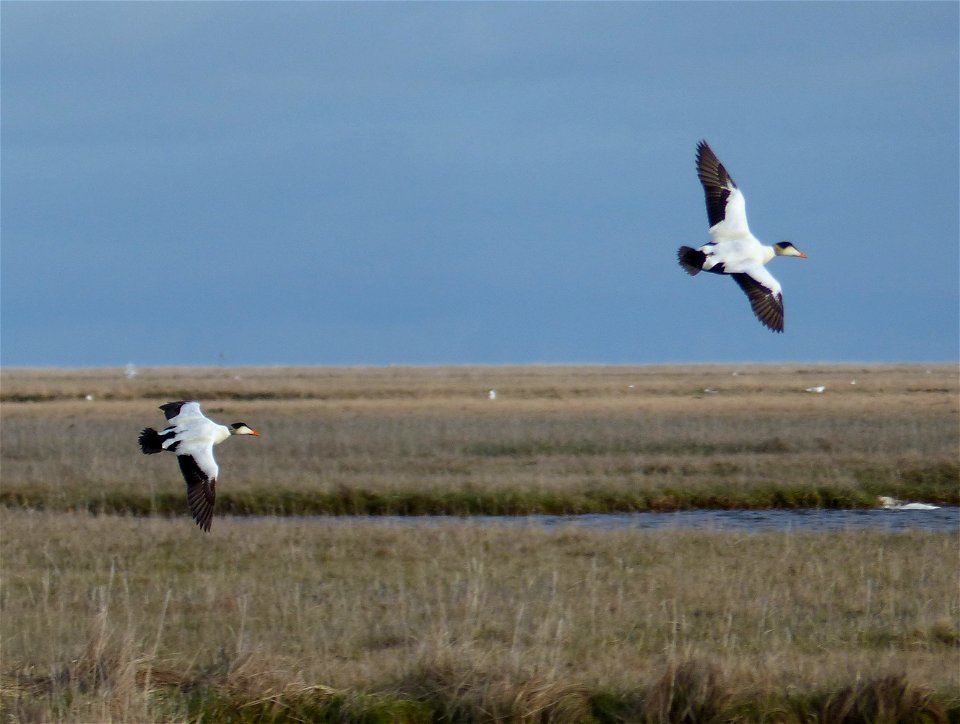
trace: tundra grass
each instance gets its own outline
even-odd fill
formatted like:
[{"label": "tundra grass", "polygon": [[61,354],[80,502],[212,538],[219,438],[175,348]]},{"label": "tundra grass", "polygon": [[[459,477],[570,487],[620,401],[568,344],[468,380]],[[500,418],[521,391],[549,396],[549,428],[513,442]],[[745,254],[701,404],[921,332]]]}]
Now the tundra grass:
[{"label": "tundra grass", "polygon": [[[958,479],[958,378],[954,366],[793,366],[144,369],[131,379],[118,370],[2,370],[1,504],[12,507],[151,515],[184,515],[185,506],[179,472],[169,455],[142,456],[135,442],[140,428],[164,424],[157,405],[176,398],[199,398],[210,416],[225,422],[244,420],[262,432],[262,438],[230,440],[216,450],[222,468],[216,511],[238,515],[381,514],[506,514],[614,512],[700,508],[863,507],[876,505],[878,494],[951,505],[960,502]],[[804,392],[822,383],[823,394]]]},{"label": "tundra grass", "polygon": [[960,600],[956,571],[960,542],[955,535],[924,532],[853,531],[830,533],[619,530],[444,523],[431,525],[328,519],[320,521],[224,519],[206,536],[187,521],[8,509],[0,511],[2,702],[4,721],[560,721],[564,722],[617,721],[946,721],[960,716]]}]

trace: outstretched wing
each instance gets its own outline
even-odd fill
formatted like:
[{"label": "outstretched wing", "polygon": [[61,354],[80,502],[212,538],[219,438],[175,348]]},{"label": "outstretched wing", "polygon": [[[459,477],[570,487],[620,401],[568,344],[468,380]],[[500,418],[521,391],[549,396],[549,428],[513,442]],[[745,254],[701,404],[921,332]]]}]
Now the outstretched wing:
[{"label": "outstretched wing", "polygon": [[781,286],[773,276],[762,266],[753,267],[745,272],[734,273],[730,275],[747,295],[754,313],[758,320],[765,326],[775,332],[782,333],[784,329],[784,313]]},{"label": "outstretched wing", "polygon": [[186,482],[188,503],[194,520],[205,532],[210,530],[216,494],[215,488],[218,468],[213,458],[212,446],[208,452],[182,453],[177,456],[181,471]]},{"label": "outstretched wing", "polygon": [[201,411],[199,402],[195,401],[177,401],[166,403],[159,407],[164,413],[167,420],[172,422],[176,419],[176,424],[181,424],[185,421],[192,418],[201,418],[205,419]]},{"label": "outstretched wing", "polygon": [[705,141],[701,141],[697,147],[697,173],[704,190],[711,237],[715,242],[727,239],[740,238],[750,233],[746,216],[744,197],[725,168]]}]

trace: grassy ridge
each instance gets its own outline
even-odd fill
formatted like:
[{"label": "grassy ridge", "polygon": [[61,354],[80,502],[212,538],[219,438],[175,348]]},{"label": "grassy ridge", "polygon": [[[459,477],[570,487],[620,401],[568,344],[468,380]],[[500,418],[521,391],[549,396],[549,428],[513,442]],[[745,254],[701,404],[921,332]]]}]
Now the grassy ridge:
[{"label": "grassy ridge", "polygon": [[[952,367],[783,367],[709,367],[435,368],[204,370],[145,370],[131,380],[116,371],[4,371],[0,503],[10,506],[142,515],[182,513],[182,484],[171,459],[140,456],[134,439],[142,426],[163,424],[156,405],[172,397],[200,397],[209,415],[221,420],[243,419],[264,432],[261,439],[232,440],[217,449],[221,470],[217,512],[239,514],[513,514],[769,507],[858,507],[875,505],[878,494],[951,505],[960,502],[958,459],[958,382]],[[803,392],[812,383],[827,384],[824,395]],[[488,387],[499,390],[497,401],[486,399]],[[95,399],[77,401],[86,389]]]},{"label": "grassy ridge", "polygon": [[[578,491],[461,489],[425,491],[409,490],[386,491],[344,487],[334,491],[264,490],[219,494],[217,501],[217,514],[242,516],[255,515],[297,516],[312,515],[404,515],[567,515],[597,513],[664,512],[697,509],[792,509],[815,508],[851,509],[876,507],[880,492],[904,498],[929,501],[942,505],[960,505],[957,466],[944,465],[901,471],[896,482],[871,483],[867,474],[862,486],[846,488],[841,486],[775,485],[745,489],[722,483],[694,491],[669,486],[648,491],[608,489],[587,489]],[[184,512],[183,493],[162,492],[146,495],[131,491],[111,491],[94,498],[83,496],[53,498],[45,492],[11,486],[0,490],[0,505],[41,510],[83,511],[99,514],[182,516]]]}]

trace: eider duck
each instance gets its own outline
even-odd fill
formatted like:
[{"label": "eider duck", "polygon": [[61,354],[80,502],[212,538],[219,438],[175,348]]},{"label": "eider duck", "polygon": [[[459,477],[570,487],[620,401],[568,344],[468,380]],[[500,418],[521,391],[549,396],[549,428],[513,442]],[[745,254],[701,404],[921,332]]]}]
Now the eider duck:
[{"label": "eider duck", "polygon": [[160,405],[170,425],[159,432],[152,428],[144,428],[139,437],[139,443],[143,454],[152,454],[166,451],[175,452],[187,487],[187,498],[192,515],[197,525],[206,532],[210,530],[215,500],[216,486],[219,469],[213,455],[213,447],[233,435],[248,435],[257,436],[261,434],[242,422],[235,422],[228,427],[214,422],[203,415],[198,401],[177,401]]},{"label": "eider duck", "polygon": [[697,145],[697,172],[704,189],[711,242],[696,249],[686,246],[680,247],[678,251],[679,264],[691,277],[702,271],[730,275],[747,295],[754,313],[763,325],[775,332],[783,332],[784,325],[782,286],[763,266],[776,256],[808,257],[788,241],[781,241],[771,246],[764,245],[750,232],[746,217],[744,196],[705,140]]}]

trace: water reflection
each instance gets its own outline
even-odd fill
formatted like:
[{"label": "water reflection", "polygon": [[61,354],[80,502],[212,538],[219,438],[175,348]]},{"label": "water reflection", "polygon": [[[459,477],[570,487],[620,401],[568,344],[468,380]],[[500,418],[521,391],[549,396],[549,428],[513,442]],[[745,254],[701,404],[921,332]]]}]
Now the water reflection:
[{"label": "water reflection", "polygon": [[697,510],[662,513],[651,512],[568,515],[496,516],[345,516],[339,517],[317,516],[312,519],[325,522],[366,520],[374,522],[410,524],[493,524],[543,525],[547,527],[574,526],[611,530],[628,528],[651,529],[707,529],[752,532],[793,530],[804,531],[882,530],[889,531],[923,530],[960,533],[960,507],[943,507],[933,510],[899,510],[875,509],[837,510],[833,509],[755,510]]},{"label": "water reflection", "polygon": [[960,531],[960,507],[945,507],[927,511],[858,509],[854,510],[805,509],[797,510],[703,510],[668,513],[644,513],[572,516],[540,516],[542,523],[548,526],[572,524],[603,528],[703,528],[742,531],[800,530],[809,531],[834,531],[858,529]]}]

